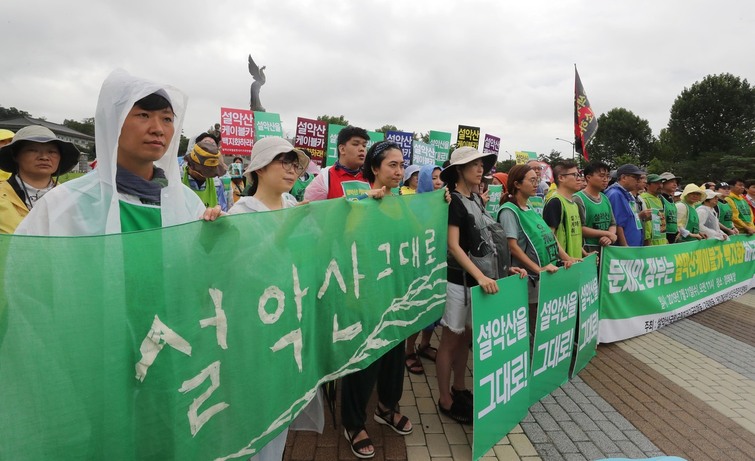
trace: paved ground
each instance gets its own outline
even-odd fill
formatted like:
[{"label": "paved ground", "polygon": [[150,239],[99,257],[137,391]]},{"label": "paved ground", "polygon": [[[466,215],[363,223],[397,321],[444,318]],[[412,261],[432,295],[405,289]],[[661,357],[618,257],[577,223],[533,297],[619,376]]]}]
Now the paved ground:
[{"label": "paved ground", "polygon": [[[486,454],[485,460],[594,460],[609,457],[644,458],[673,454],[691,461],[755,460],[755,289],[747,294],[649,334],[618,343],[600,346],[596,357],[578,376],[532,407],[526,419]],[[471,459],[471,428],[457,424],[437,412],[437,386],[434,363],[424,360],[426,376],[407,375],[401,409],[416,424],[414,433],[406,437],[396,436],[392,431],[369,421],[366,428],[377,446],[375,460],[443,461]],[[304,432],[290,432],[285,460],[355,460],[342,434],[329,423],[322,435]]]}]

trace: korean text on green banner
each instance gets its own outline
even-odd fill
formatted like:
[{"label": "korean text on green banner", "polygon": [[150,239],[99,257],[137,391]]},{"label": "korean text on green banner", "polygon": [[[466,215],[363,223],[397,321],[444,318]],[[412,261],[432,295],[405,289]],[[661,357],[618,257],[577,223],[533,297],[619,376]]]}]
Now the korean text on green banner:
[{"label": "korean text on green banner", "polygon": [[255,133],[255,139],[258,140],[267,137],[283,137],[283,132],[279,114],[267,112],[254,111]]},{"label": "korean text on green banner", "polygon": [[676,244],[635,248],[615,247],[605,247],[602,254],[600,302],[601,306],[599,337],[601,343],[618,341],[654,331],[675,321],[739,296],[755,286],[755,236],[733,236],[728,241],[706,240]]},{"label": "korean text on green banner", "polygon": [[[530,391],[531,402],[535,403],[563,384],[568,380],[574,344],[577,315],[579,284],[582,270],[586,267],[585,263],[578,263],[567,269],[561,268],[555,273],[541,272],[540,277],[538,312],[535,328],[535,333],[532,357]],[[595,271],[595,265],[588,268]]]},{"label": "korean text on green banner", "polygon": [[457,148],[467,146],[479,149],[480,128],[471,126],[459,125],[457,135]]},{"label": "korean text on green banner", "polygon": [[404,167],[406,167],[412,163],[412,150],[413,134],[408,132],[394,131],[388,131],[384,134],[387,141],[391,141],[399,145],[402,151],[404,162]]},{"label": "korean text on green banner", "polygon": [[596,354],[598,339],[599,313],[599,290],[597,260],[597,255],[593,254],[583,259],[583,263],[579,265],[580,272],[579,289],[579,303],[577,337],[577,346],[575,363],[572,373],[572,377],[578,374]]},{"label": "korean text on green banner", "polygon": [[424,194],[362,201],[330,200],[278,211],[227,216],[210,223],[200,221],[164,229],[95,237],[33,237],[0,235],[0,272],[4,288],[0,292],[0,409],[0,459],[24,460],[57,458],[125,460],[160,459],[204,460],[249,458],[290,423],[324,383],[363,368],[441,315],[445,303],[447,206],[442,191]]},{"label": "korean text on green banner", "polygon": [[381,141],[385,140],[385,134],[381,132],[372,131],[368,131],[369,140],[366,147],[368,149],[374,144],[377,142],[381,142]]},{"label": "korean text on green banner", "polygon": [[312,161],[319,166],[324,165],[328,126],[327,122],[298,117],[297,122],[296,135],[294,145],[295,147],[307,149],[310,152]]},{"label": "korean text on green banner", "polygon": [[471,289],[474,342],[473,356],[474,366],[474,410],[473,459],[478,459],[497,443],[526,416],[530,405],[529,392],[529,347],[527,293],[527,280],[511,276],[497,281],[499,289],[496,295],[486,295],[479,286]]},{"label": "korean text on green banner", "polygon": [[433,131],[429,131],[429,143],[435,147],[436,157],[436,165],[442,166],[444,162],[448,160],[449,158],[450,149],[452,134],[447,132]]},{"label": "korean text on green banner", "polygon": [[328,165],[333,165],[338,159],[337,139],[340,132],[346,126],[335,124],[328,124],[328,140],[327,155],[326,160],[323,166]]},{"label": "korean text on green banner", "polygon": [[432,144],[426,143],[419,141],[413,141],[413,153],[412,164],[419,165],[435,165],[435,156],[436,158],[435,148]]},{"label": "korean text on green banner", "polygon": [[250,156],[255,137],[254,114],[252,111],[243,109],[221,108],[221,146],[222,154],[230,156]]},{"label": "korean text on green banner", "polygon": [[500,185],[492,185],[488,186],[489,199],[486,205],[486,209],[492,217],[497,218],[498,213],[500,209],[500,203],[503,187],[504,186]]}]

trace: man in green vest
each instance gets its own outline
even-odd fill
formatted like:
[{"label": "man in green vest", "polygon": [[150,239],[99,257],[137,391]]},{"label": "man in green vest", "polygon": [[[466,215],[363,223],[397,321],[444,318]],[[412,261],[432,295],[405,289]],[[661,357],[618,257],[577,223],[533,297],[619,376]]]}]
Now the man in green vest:
[{"label": "man in green vest", "polygon": [[667,244],[666,231],[666,223],[664,203],[661,194],[663,180],[658,174],[647,174],[647,180],[646,191],[641,193],[639,197],[643,204],[643,208],[651,210],[651,218],[643,223],[644,236],[643,237],[645,246],[653,246]]},{"label": "man in green vest", "polygon": [[751,235],[755,233],[755,225],[753,225],[753,216],[752,211],[744,195],[745,187],[745,181],[739,178],[734,178],[728,182],[731,188],[730,195],[726,198],[726,202],[731,206],[732,212],[732,221],[737,230],[742,234]]},{"label": "man in green vest", "polygon": [[721,182],[716,184],[715,191],[719,199],[716,208],[718,214],[718,218],[721,230],[728,235],[737,235],[739,232],[734,225],[732,220],[733,212],[730,204],[726,200],[732,190],[727,182]]},{"label": "man in green vest", "polygon": [[554,179],[557,187],[556,191],[546,203],[543,212],[543,219],[555,234],[564,251],[572,258],[582,258],[583,254],[582,245],[582,224],[578,207],[573,198],[574,193],[578,192],[580,187],[579,180],[580,174],[576,164],[572,161],[567,160],[554,165]]},{"label": "man in green vest", "polygon": [[668,243],[676,243],[678,236],[677,213],[674,201],[674,195],[679,185],[681,178],[670,172],[663,172],[660,176],[662,180],[662,192],[661,196],[664,206],[666,225],[666,235]]},{"label": "man in green vest", "polygon": [[608,246],[616,242],[617,238],[616,229],[616,223],[610,202],[603,192],[607,186],[610,178],[610,168],[604,162],[592,162],[584,167],[584,174],[586,185],[584,189],[574,194],[574,201],[578,206],[582,223],[582,232],[584,239],[584,251],[589,252],[598,251],[603,247]]}]

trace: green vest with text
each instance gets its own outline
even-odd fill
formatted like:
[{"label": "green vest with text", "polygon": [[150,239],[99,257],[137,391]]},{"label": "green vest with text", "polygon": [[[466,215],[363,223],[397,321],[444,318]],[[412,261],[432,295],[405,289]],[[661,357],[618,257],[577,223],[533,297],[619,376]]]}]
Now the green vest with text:
[{"label": "green vest with text", "polygon": [[[580,191],[575,194],[581,197],[585,210],[585,222],[583,226],[602,231],[608,231],[612,218],[612,210],[610,202],[603,192],[599,193],[600,203],[595,203],[584,191]],[[589,245],[599,246],[599,238],[593,237],[584,237],[585,243]]]},{"label": "green vest with text", "polygon": [[[694,207],[689,205],[685,203],[687,210],[687,222],[685,228],[692,234],[699,234],[700,230],[699,225],[699,218],[697,213]],[[681,241],[693,241],[697,240],[697,239],[688,235],[687,237],[683,237]]]},{"label": "green vest with text", "polygon": [[675,234],[678,232],[677,217],[677,212],[676,207],[674,203],[667,200],[665,197],[661,196],[663,202],[666,220],[666,234]]},{"label": "green vest with text", "polygon": [[557,239],[568,255],[574,258],[582,258],[582,225],[579,213],[579,209],[576,203],[567,199],[558,193],[554,193],[550,199],[558,199],[561,203],[562,215],[560,223],[556,230],[556,235]]},{"label": "green vest with text", "polygon": [[733,230],[733,220],[732,222],[733,212],[731,206],[724,200],[719,200],[718,204],[719,210],[719,223],[728,228]]},{"label": "green vest with text", "polygon": [[558,249],[556,237],[540,215],[532,208],[526,211],[510,201],[501,206],[514,211],[520,226],[525,234],[530,245],[534,248],[538,258],[537,264],[541,267],[551,264],[555,264],[558,260]]},{"label": "green vest with text", "polygon": [[644,240],[648,240],[651,246],[667,244],[666,233],[662,231],[661,215],[665,216],[665,205],[662,197],[645,192],[640,195],[640,196],[648,205],[652,211],[651,219],[644,223]]}]

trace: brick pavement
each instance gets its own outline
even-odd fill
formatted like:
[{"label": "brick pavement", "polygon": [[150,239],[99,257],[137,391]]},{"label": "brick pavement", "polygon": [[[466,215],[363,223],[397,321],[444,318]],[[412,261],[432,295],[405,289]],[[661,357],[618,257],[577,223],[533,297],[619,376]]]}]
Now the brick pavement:
[{"label": "brick pavement", "polygon": [[[755,302],[755,290],[743,296],[680,321],[659,331],[618,343],[600,346],[597,355],[581,374],[533,406],[526,418],[481,459],[488,460],[593,460],[608,457],[644,458],[665,455],[675,455],[691,460],[755,460]],[[401,409],[414,423],[414,434],[402,438],[388,429],[368,420],[367,429],[376,446],[376,460],[442,461],[471,459],[471,428],[457,424],[436,412],[437,386],[434,363],[424,360],[426,375],[406,375]],[[327,412],[326,429],[322,435],[290,432],[285,460],[354,460],[340,429],[333,429]],[[466,379],[471,388],[471,369]]]}]

